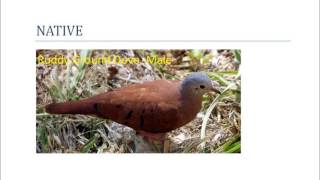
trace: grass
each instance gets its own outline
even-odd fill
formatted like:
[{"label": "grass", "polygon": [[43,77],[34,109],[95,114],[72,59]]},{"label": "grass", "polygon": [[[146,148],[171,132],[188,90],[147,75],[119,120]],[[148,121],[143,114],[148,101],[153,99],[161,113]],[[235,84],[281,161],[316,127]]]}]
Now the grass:
[{"label": "grass", "polygon": [[[82,115],[51,115],[44,112],[43,106],[48,103],[69,100],[76,100],[94,95],[133,83],[163,78],[172,79],[181,79],[192,71],[206,71],[211,79],[218,83],[224,93],[215,97],[205,96],[203,100],[203,107],[198,118],[183,127],[168,133],[171,143],[170,152],[203,153],[223,152],[228,153],[236,153],[241,152],[241,127],[240,123],[241,105],[241,89],[239,67],[241,63],[241,50],[160,50],[95,50],[91,51],[85,50],[38,50],[37,54],[41,53],[50,57],[59,54],[69,57],[76,54],[82,57],[96,57],[117,54],[123,56],[136,56],[143,57],[147,55],[163,55],[173,57],[173,64],[169,66],[163,65],[154,65],[143,63],[136,65],[87,65],[82,61],[78,64],[68,62],[65,66],[43,65],[37,64],[37,104],[36,129],[37,153],[100,153],[104,152],[121,153],[129,153],[134,151],[135,132],[131,129],[108,120]],[[118,69],[119,73],[114,77],[108,74],[111,66]]]}]

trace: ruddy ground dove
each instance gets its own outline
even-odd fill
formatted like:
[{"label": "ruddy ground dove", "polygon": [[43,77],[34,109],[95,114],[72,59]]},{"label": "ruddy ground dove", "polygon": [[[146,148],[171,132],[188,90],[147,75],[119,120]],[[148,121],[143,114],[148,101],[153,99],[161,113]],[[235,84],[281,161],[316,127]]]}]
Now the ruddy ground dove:
[{"label": "ruddy ground dove", "polygon": [[75,114],[94,115],[103,118],[110,119],[116,122],[130,127],[134,129],[138,132],[143,132],[155,134],[168,132],[184,125],[193,120],[198,112],[200,111],[202,103],[202,96],[209,91],[219,92],[217,87],[213,86],[212,82],[205,73],[197,72],[191,74],[181,81],[165,80],[159,80],[138,84],[130,85],[84,99],[77,101],[71,101],[59,103],[53,103],[46,106],[46,112],[53,114]]}]

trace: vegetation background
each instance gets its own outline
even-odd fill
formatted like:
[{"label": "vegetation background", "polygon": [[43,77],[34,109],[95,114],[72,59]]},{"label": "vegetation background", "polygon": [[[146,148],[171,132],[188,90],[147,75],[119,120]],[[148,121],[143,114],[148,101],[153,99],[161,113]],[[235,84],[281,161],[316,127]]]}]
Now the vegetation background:
[{"label": "vegetation background", "polygon": [[[36,63],[36,83],[37,101],[36,124],[36,137],[37,145],[35,150],[39,153],[100,153],[104,152],[121,153],[135,152],[137,137],[132,129],[112,121],[84,115],[51,115],[44,112],[44,105],[54,102],[59,102],[69,100],[77,100],[130,84],[159,79],[182,79],[191,72],[198,71],[207,72],[210,78],[219,84],[222,94],[214,96],[204,96],[202,109],[195,120],[180,128],[168,133],[170,144],[169,152],[208,153],[218,152],[237,153],[241,152],[241,78],[240,74],[241,50],[226,50],[219,50],[37,50],[37,57],[40,53],[46,57],[53,57],[60,54],[68,58],[67,65],[46,65]],[[92,58],[113,55],[118,55],[122,57],[138,57],[143,61],[137,64],[103,64],[89,65],[82,61],[78,64],[72,63],[70,59],[75,55]],[[150,64],[145,60],[149,56],[169,57],[173,60],[170,65]]]}]

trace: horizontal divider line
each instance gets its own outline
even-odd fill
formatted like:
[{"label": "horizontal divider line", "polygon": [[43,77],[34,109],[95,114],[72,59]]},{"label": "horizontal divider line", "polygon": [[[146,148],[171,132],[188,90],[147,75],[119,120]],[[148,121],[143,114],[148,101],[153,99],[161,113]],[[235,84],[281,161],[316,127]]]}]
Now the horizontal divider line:
[{"label": "horizontal divider line", "polygon": [[178,43],[182,42],[191,43],[197,43],[195,42],[206,43],[217,42],[222,43],[226,42],[247,43],[290,43],[291,41],[292,40],[282,39],[269,39],[271,40],[265,39],[262,39],[258,40],[35,40],[35,42],[75,42],[94,43],[106,42],[121,43],[125,42],[132,43],[147,43],[151,42],[162,43],[160,42],[173,43],[178,42]]}]

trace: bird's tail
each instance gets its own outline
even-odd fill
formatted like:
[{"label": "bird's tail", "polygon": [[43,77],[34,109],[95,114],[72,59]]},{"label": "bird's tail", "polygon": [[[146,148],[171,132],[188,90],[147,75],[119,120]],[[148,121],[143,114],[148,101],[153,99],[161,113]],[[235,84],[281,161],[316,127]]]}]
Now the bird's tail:
[{"label": "bird's tail", "polygon": [[83,100],[79,100],[81,101],[71,101],[59,103],[55,103],[49,104],[45,106],[45,110],[47,113],[54,114],[95,114],[95,107],[96,107],[95,103],[89,101]]}]

